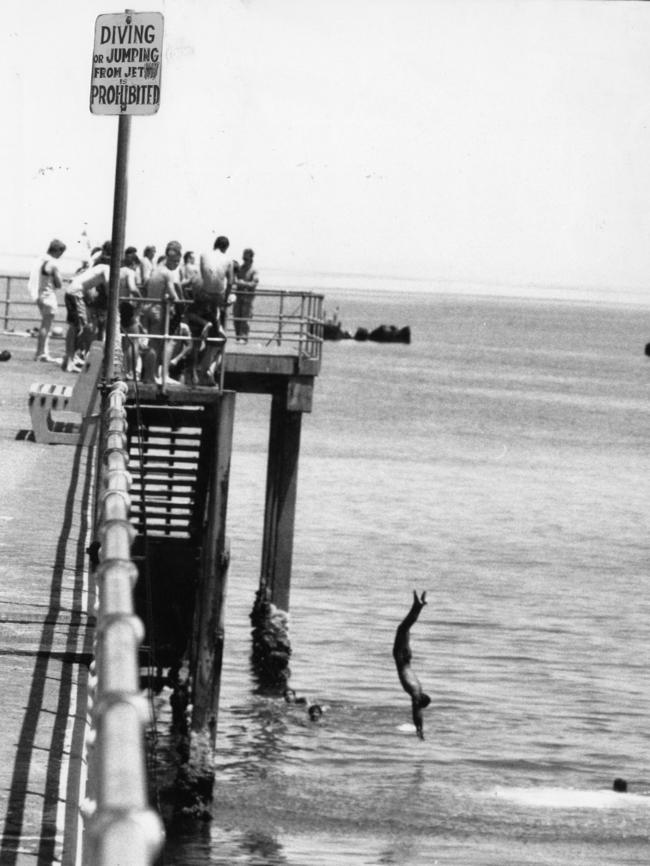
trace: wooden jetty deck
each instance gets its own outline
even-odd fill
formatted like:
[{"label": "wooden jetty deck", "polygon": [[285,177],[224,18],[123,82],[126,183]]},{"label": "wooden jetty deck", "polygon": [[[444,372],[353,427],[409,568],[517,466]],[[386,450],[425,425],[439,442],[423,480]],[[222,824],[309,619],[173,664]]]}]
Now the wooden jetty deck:
[{"label": "wooden jetty deck", "polygon": [[[80,801],[84,791],[87,766],[83,744],[88,730],[87,696],[95,626],[92,605],[95,595],[86,551],[92,537],[97,443],[88,446],[56,447],[31,441],[27,395],[33,381],[58,383],[75,381],[54,365],[33,363],[33,341],[22,336],[5,336],[0,349],[9,349],[13,358],[0,366],[0,477],[3,483],[0,507],[0,681],[4,687],[4,712],[0,730],[0,865],[5,866],[59,863],[76,866],[83,861]],[[313,385],[320,368],[320,356],[307,356],[271,340],[232,346],[226,357],[224,387],[230,390],[271,395],[267,490],[262,571],[275,603],[288,611],[297,467],[302,413],[311,411]],[[195,390],[190,402],[201,403],[201,390],[170,383],[163,391],[158,387],[138,385],[138,399],[150,404],[187,404],[189,390]]]},{"label": "wooden jetty deck", "polygon": [[3,695],[0,747],[0,862],[5,866],[78,862],[79,795],[84,779],[83,743],[86,727],[86,685],[91,654],[94,619],[88,608],[89,591],[86,549],[90,530],[93,474],[93,448],[56,448],[21,439],[30,426],[26,397],[31,382],[40,375],[60,380],[63,373],[54,366],[32,363],[33,341],[22,338],[4,338],[2,347],[12,352],[12,359],[1,367],[0,467],[2,494],[0,498],[0,679]]}]

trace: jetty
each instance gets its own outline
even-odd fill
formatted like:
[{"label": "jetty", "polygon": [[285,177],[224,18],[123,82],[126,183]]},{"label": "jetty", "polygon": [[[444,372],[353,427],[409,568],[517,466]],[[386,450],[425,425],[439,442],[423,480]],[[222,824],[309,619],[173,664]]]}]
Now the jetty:
[{"label": "jetty", "polygon": [[101,866],[154,864],[163,847],[164,827],[158,803],[154,802],[146,734],[152,724],[152,687],[161,677],[175,682],[175,718],[185,723],[186,751],[177,777],[182,804],[208,809],[214,783],[221,659],[227,632],[223,604],[228,568],[227,510],[230,460],[237,392],[270,395],[269,439],[259,595],[276,614],[289,611],[290,589],[302,413],[311,411],[315,381],[321,367],[323,296],[308,292],[258,291],[247,344],[236,343],[230,328],[220,345],[217,384],[211,388],[173,379],[165,363],[158,382],[147,384],[120,372],[108,382],[96,359],[102,347],[95,343],[80,375],[65,374],[55,365],[33,363],[34,341],[27,335],[33,315],[21,277],[0,277],[0,304],[4,285],[4,331],[1,347],[12,355],[0,368],[2,396],[0,467],[4,483],[1,508],[0,670],[5,691],[5,710],[0,741],[0,862],[5,866],[52,863]]}]

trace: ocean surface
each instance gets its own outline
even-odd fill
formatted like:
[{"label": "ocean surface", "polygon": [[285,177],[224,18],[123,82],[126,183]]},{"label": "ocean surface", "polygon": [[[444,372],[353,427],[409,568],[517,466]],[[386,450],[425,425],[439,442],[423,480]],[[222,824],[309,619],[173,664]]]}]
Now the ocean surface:
[{"label": "ocean surface", "polygon": [[[269,407],[268,398],[238,394],[228,520],[231,555],[226,620],[226,642],[218,737],[218,773],[213,821],[171,832],[163,863],[187,866],[326,866],[540,864],[648,864],[650,857],[650,591],[648,532],[650,460],[650,361],[643,353],[650,336],[650,306],[611,302],[368,291],[348,293],[342,288],[325,300],[350,330],[382,324],[411,325],[413,344],[326,343],[312,413],[303,417],[291,598],[292,688],[327,709],[320,723],[310,723],[304,707],[256,694],[249,666],[251,609],[259,579]],[[424,741],[418,740],[411,724],[409,699],[399,685],[391,653],[396,626],[410,608],[413,590],[427,591],[428,604],[412,630],[413,668],[433,700],[424,713]],[[616,776],[628,780],[628,794],[611,791]]]}]

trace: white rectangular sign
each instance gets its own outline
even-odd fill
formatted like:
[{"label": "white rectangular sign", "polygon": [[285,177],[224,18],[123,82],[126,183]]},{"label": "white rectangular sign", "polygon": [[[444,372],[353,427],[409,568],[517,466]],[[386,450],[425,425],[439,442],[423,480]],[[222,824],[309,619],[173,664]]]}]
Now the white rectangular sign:
[{"label": "white rectangular sign", "polygon": [[112,115],[145,115],[157,113],[160,103],[160,91],[164,18],[161,12],[140,13],[134,12],[99,15],[96,20],[90,95],[90,111],[95,114]]}]

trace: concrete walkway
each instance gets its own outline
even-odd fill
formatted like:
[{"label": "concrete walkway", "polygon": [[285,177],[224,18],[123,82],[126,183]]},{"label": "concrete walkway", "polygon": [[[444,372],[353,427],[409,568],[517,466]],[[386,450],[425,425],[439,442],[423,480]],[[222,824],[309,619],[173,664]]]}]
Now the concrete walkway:
[{"label": "concrete walkway", "polygon": [[[86,728],[86,684],[92,648],[93,618],[88,615],[88,547],[94,478],[94,448],[38,445],[26,435],[30,428],[27,394],[32,381],[74,384],[73,374],[65,374],[56,365],[32,362],[35,340],[20,336],[2,336],[0,347],[13,353],[9,362],[0,362],[0,681],[3,697],[0,721],[0,865],[63,863],[69,866],[77,861],[79,809],[79,793],[84,784],[83,741]],[[53,341],[51,350],[63,349],[61,343]]]}]

